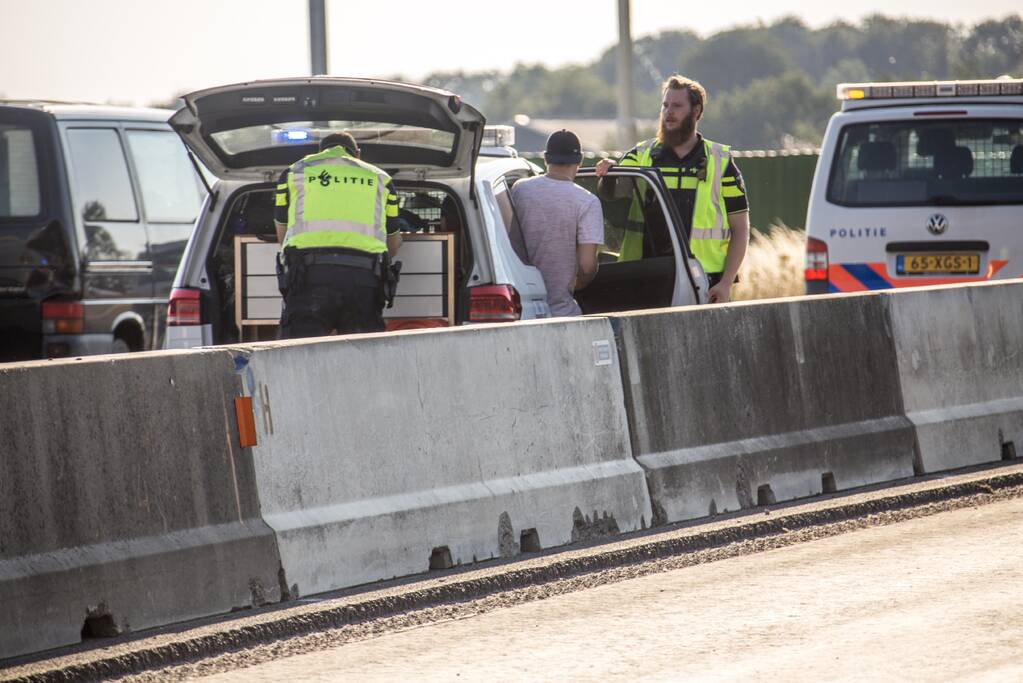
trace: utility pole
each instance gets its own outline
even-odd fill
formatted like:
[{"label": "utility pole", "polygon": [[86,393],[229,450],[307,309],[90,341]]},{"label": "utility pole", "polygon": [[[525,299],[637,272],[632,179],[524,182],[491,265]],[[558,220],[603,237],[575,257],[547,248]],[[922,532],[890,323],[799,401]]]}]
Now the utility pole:
[{"label": "utility pole", "polygon": [[624,151],[630,148],[636,141],[636,133],[633,106],[633,50],[631,36],[630,11],[630,0],[617,0],[618,8],[618,19],[619,39],[617,51],[617,85],[618,141],[619,149]]},{"label": "utility pole", "polygon": [[325,0],[309,0],[310,53],[311,57],[311,75],[325,75],[327,71],[327,50],[325,4]]}]

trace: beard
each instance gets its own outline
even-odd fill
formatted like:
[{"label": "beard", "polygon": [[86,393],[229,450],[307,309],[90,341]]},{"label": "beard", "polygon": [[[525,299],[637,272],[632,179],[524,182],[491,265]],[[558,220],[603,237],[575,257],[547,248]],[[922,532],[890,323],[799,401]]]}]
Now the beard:
[{"label": "beard", "polygon": [[677,128],[669,129],[666,126],[663,118],[660,120],[657,138],[663,145],[670,147],[677,147],[692,137],[696,128],[697,112],[693,109]]}]

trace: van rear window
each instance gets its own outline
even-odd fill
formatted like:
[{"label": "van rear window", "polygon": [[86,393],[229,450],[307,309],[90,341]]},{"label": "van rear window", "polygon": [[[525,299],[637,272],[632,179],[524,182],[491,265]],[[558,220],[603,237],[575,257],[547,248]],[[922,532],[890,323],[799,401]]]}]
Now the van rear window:
[{"label": "van rear window", "polygon": [[1023,203],[1023,119],[987,119],[955,119],[890,121],[847,125],[842,129],[828,185],[828,201],[847,206],[920,206],[1014,204]]},{"label": "van rear window", "polygon": [[0,124],[0,217],[27,217],[36,216],[41,213],[41,197],[39,167],[36,152],[36,143],[34,131],[30,127],[14,124]]}]

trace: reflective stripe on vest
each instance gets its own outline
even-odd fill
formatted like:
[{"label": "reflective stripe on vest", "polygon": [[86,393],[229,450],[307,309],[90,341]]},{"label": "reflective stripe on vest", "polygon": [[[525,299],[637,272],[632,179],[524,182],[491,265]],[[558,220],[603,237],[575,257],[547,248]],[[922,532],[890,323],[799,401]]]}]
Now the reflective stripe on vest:
[{"label": "reflective stripe on vest", "polygon": [[722,191],[722,180],[729,161],[729,147],[704,140],[707,162],[707,182],[702,182],[697,185],[690,240],[691,249],[707,273],[723,272],[731,236],[731,231],[727,221],[727,212]]},{"label": "reflective stripe on vest", "polygon": [[[707,181],[690,183],[690,178],[682,178],[681,187],[687,189],[695,187],[696,191],[690,236],[690,247],[707,273],[723,272],[731,236],[722,189],[723,176],[729,161],[729,147],[703,139],[707,164]],[[619,255],[619,261],[637,260],[642,258],[643,232],[626,229]],[[636,162],[622,165],[654,167],[652,152],[657,140],[648,140],[637,146]]]},{"label": "reflective stripe on vest", "polygon": [[289,205],[287,230],[283,246],[301,248],[326,247],[341,247],[379,254],[386,250],[385,212],[389,193],[388,188],[389,176],[373,166],[348,155],[341,147],[334,147],[316,154],[310,155],[292,165],[287,177],[288,190],[292,199]]}]

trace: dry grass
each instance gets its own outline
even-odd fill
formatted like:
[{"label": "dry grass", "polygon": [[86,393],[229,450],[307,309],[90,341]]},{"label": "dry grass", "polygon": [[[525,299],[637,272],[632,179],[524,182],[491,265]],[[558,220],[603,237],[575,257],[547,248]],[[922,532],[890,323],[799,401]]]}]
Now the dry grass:
[{"label": "dry grass", "polygon": [[763,233],[755,230],[740,273],[740,282],[733,289],[733,300],[747,300],[773,298],[801,295],[805,292],[804,274],[805,232],[782,225],[773,225],[769,232]]}]

